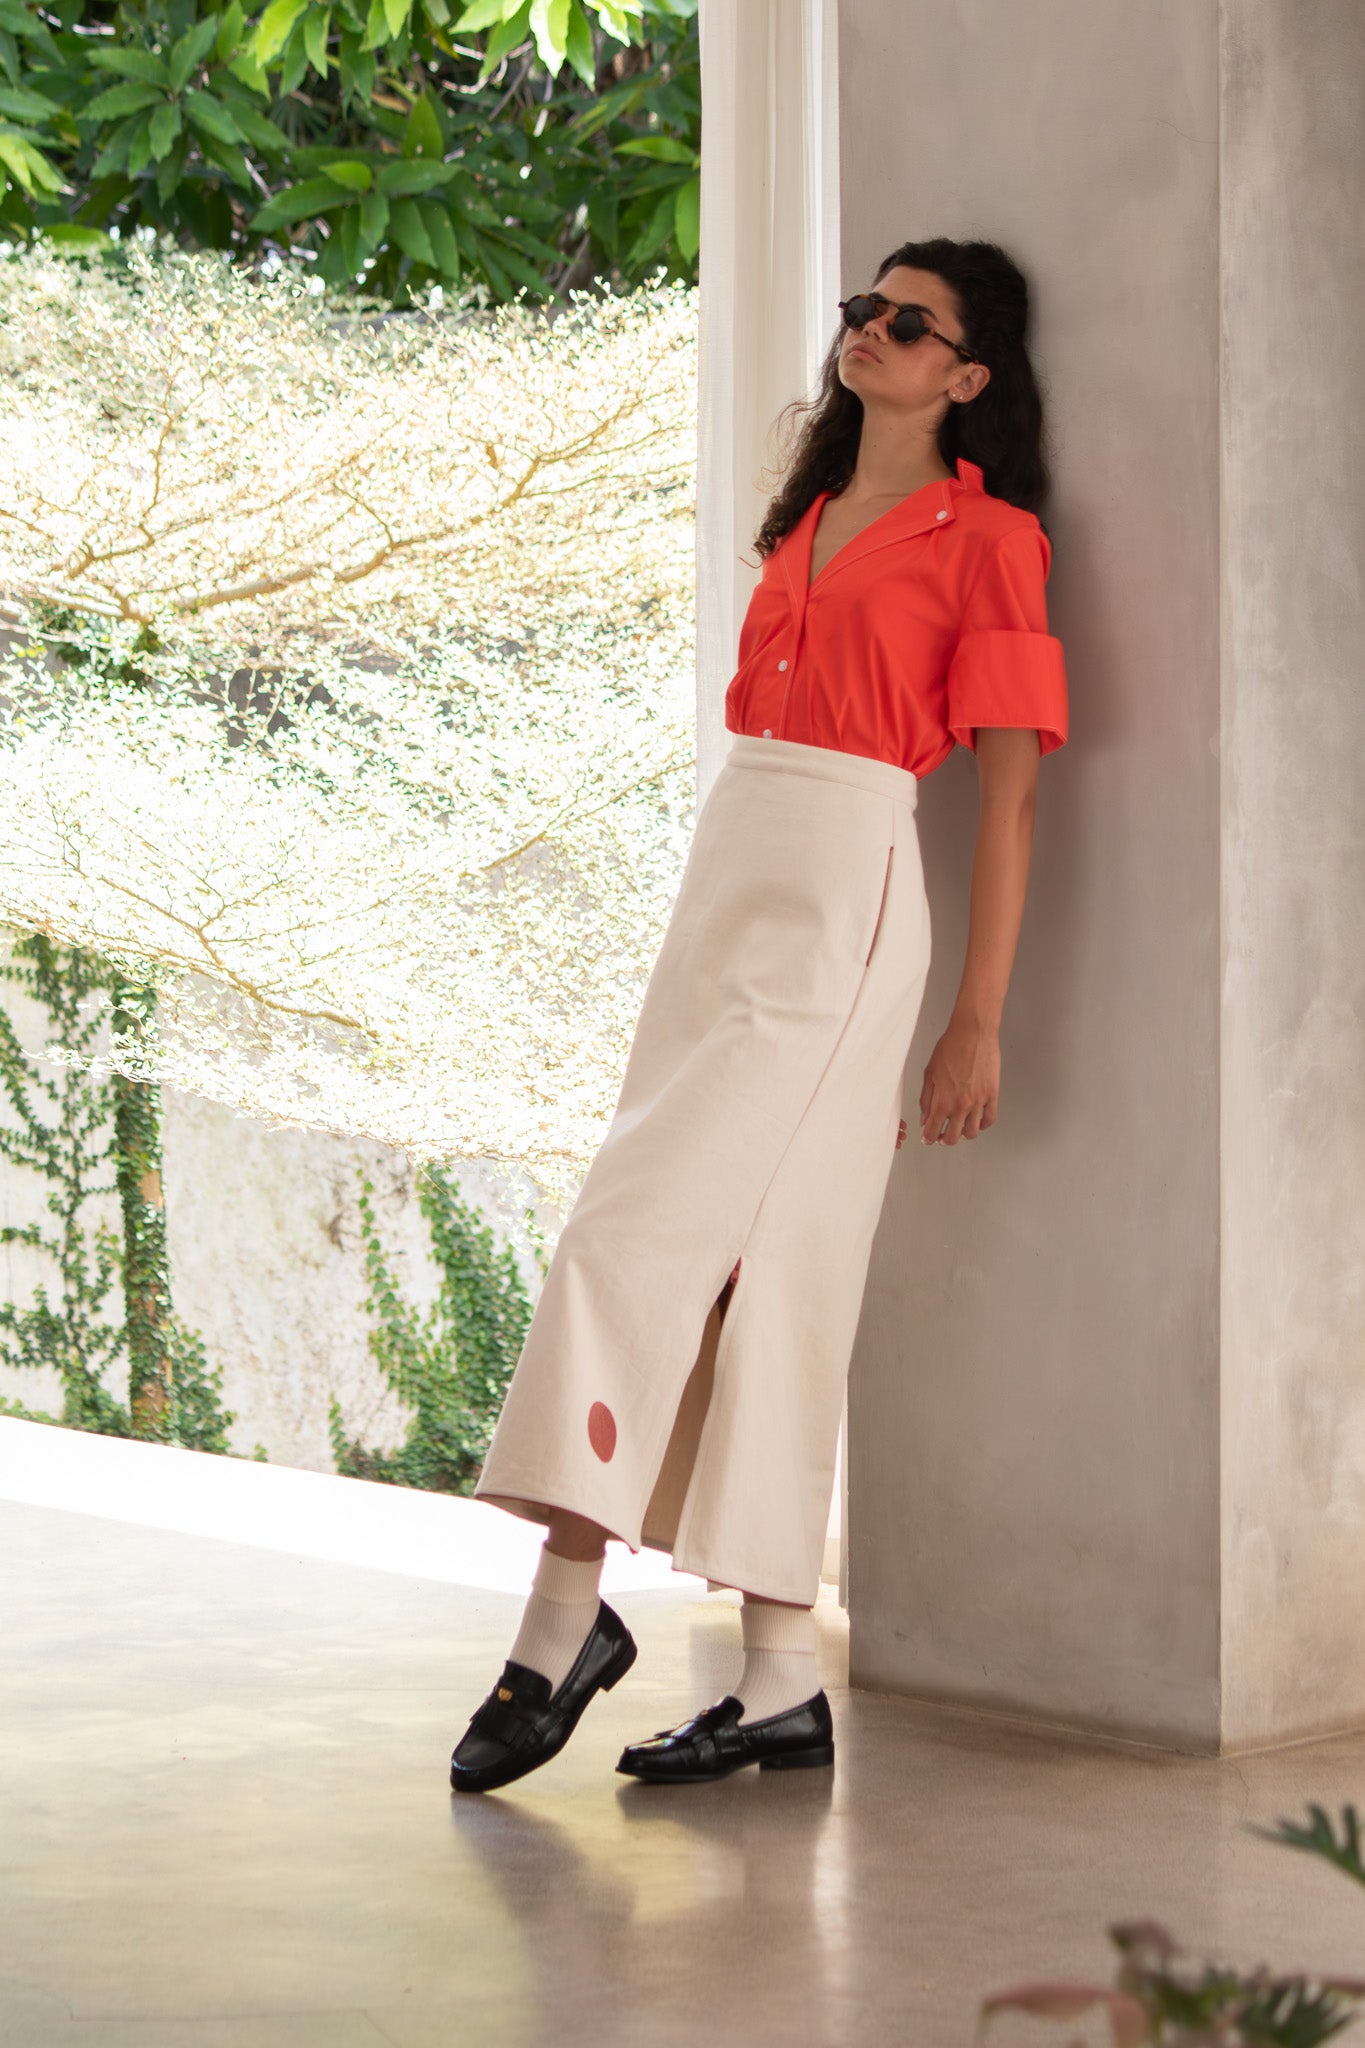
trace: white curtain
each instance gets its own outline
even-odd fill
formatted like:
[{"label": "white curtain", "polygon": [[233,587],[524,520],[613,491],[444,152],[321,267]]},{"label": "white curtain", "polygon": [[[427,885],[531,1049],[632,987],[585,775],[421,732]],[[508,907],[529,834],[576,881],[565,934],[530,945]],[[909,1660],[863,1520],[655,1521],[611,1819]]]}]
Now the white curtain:
[{"label": "white curtain", "polygon": [[[820,364],[837,327],[840,278],[838,152],[837,0],[699,0],[702,117],[697,565],[697,800],[703,800],[724,756],[724,694],[735,668],[739,629],[761,566],[751,539],[779,483],[785,443],[776,431],[783,406],[813,396]],[[845,1407],[823,1575],[839,1582],[841,1603],[847,1605]]]},{"label": "white curtain", "polygon": [[784,404],[813,396],[818,366],[839,322],[837,0],[699,0],[702,113],[697,590],[698,795],[704,798],[724,753],[723,698],[735,666],[739,628],[760,566],[751,539],[780,478],[781,449],[775,431]]}]

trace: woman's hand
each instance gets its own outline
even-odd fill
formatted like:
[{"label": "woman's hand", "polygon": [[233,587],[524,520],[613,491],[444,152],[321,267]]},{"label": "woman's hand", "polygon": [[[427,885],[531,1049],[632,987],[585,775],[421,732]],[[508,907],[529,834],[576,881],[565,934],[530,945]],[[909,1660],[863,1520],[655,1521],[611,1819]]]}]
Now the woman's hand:
[{"label": "woman's hand", "polygon": [[922,1144],[957,1144],[959,1137],[973,1138],[997,1120],[1000,1068],[999,1032],[989,1026],[953,1016],[927,1061],[919,1102]]}]

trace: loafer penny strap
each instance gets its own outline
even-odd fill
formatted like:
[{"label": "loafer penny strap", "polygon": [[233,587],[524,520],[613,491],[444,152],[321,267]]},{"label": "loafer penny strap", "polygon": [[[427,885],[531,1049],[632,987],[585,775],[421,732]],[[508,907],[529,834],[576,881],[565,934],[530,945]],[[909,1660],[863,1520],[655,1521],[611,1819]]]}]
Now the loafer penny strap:
[{"label": "loafer penny strap", "polygon": [[[473,1715],[470,1726],[478,1733],[510,1746],[516,1745],[545,1727],[549,1709],[543,1683],[528,1689],[518,1673],[505,1672],[499,1683]],[[532,1691],[541,1697],[527,1696]],[[526,1675],[534,1680],[535,1673]]]},{"label": "loafer penny strap", "polygon": [[734,1731],[732,1723],[741,1709],[737,1699],[729,1696],[672,1729],[659,1731],[657,1739],[665,1739],[670,1754],[688,1751],[693,1762],[700,1767],[709,1767],[737,1753],[743,1746],[743,1741]]}]

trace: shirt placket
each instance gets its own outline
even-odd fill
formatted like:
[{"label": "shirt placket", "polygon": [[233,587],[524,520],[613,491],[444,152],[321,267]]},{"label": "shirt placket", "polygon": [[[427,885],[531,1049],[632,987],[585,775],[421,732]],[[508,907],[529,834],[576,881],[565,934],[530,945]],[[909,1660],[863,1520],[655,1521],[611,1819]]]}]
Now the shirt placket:
[{"label": "shirt placket", "polygon": [[788,582],[792,623],[788,652],[776,660],[776,667],[784,679],[775,728],[765,728],[763,736],[785,738],[792,687],[796,677],[803,645],[809,598],[809,573],[811,549],[809,539],[801,558],[793,566],[796,573],[788,573]]}]

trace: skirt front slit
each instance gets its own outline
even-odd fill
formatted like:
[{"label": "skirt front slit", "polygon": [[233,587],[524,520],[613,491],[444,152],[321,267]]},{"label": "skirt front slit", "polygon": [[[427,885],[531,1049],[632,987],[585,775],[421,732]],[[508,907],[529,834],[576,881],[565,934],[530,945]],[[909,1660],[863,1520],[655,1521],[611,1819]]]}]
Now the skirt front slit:
[{"label": "skirt front slit", "polygon": [[[844,1391],[871,1247],[898,1134],[904,1066],[929,969],[930,929],[915,821],[916,777],[892,764],[791,742],[738,735],[700,812],[675,905],[646,990],[613,1120],[563,1226],[475,1493],[535,1521],[557,1506],[590,1517],[631,1546],[670,1550],[676,1568],[768,1597],[808,1604],[817,1594]],[[734,1275],[723,1322],[716,1304]]]}]

